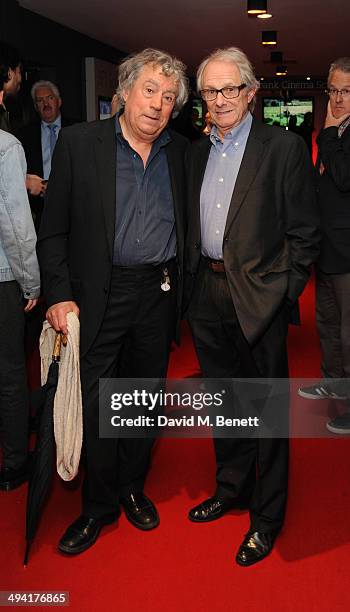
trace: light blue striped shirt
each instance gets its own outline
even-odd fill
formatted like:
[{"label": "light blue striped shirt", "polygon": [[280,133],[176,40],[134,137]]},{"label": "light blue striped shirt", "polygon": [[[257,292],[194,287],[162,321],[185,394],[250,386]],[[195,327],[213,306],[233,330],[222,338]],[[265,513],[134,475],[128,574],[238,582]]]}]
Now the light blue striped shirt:
[{"label": "light blue striped shirt", "polygon": [[201,251],[204,256],[219,260],[223,258],[223,240],[227,217],[233,192],[252,124],[252,116],[249,112],[242,122],[225,135],[223,143],[219,137],[216,126],[211,129],[210,139],[212,144],[201,190],[200,199],[201,239]]},{"label": "light blue striped shirt", "polygon": [[[49,178],[51,170],[51,161],[50,138],[50,130],[48,127],[49,124],[43,121],[41,123],[41,143],[42,149],[43,171],[43,177],[46,181]],[[53,123],[55,127],[55,131],[56,139],[57,140],[59,132],[61,128],[61,115],[59,115]]]}]

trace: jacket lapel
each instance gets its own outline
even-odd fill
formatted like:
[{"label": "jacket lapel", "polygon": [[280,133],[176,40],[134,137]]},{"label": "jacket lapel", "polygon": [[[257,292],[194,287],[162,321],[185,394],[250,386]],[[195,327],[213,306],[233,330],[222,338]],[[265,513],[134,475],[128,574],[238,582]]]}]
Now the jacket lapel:
[{"label": "jacket lapel", "polygon": [[107,120],[101,121],[94,145],[98,183],[98,189],[100,194],[104,216],[109,253],[112,260],[115,231],[116,197],[116,146],[115,123],[114,118]]},{"label": "jacket lapel", "polygon": [[264,125],[253,119],[251,130],[247,142],[241,165],[239,171],[235,185],[226,222],[224,237],[225,238],[229,232],[230,228],[240,209],[251,185],[258,171],[264,155],[264,141],[270,138],[265,132]]},{"label": "jacket lapel", "polygon": [[195,230],[195,234],[199,240],[200,224],[200,193],[209,156],[211,147],[211,142],[209,137],[203,137],[198,144],[193,147],[194,151],[191,162],[192,169],[191,170],[191,179],[190,183],[192,187],[190,198],[190,224]]}]

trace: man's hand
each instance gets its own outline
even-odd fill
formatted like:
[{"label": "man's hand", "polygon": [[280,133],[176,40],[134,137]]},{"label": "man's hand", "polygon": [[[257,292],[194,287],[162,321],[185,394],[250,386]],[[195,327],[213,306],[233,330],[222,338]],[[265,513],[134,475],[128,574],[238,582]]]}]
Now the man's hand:
[{"label": "man's hand", "polygon": [[38,298],[34,299],[31,299],[27,300],[26,307],[25,305],[24,311],[27,312],[31,311],[36,305],[38,301]]},{"label": "man's hand", "polygon": [[344,121],[349,117],[349,113],[347,113],[336,118],[332,113],[331,106],[329,100],[327,108],[327,112],[324,127],[325,129],[329,127],[339,127],[343,121]]},{"label": "man's hand", "polygon": [[37,175],[27,174],[26,179],[26,187],[30,194],[34,196],[44,195],[46,190],[46,184],[47,182]]},{"label": "man's hand", "polygon": [[66,301],[64,302],[60,302],[51,306],[47,311],[46,315],[46,319],[54,329],[58,332],[62,331],[64,335],[68,335],[67,320],[67,314],[70,312],[74,312],[79,318],[79,308],[77,304],[73,301]]}]

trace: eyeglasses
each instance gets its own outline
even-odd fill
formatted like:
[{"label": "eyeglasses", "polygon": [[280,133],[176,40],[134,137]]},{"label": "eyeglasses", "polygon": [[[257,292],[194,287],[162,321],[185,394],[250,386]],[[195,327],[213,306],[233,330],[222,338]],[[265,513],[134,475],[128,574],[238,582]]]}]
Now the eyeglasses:
[{"label": "eyeglasses", "polygon": [[331,97],[336,97],[339,95],[344,98],[348,98],[350,95],[350,89],[348,88],[340,89],[330,88],[326,90],[326,93]]},{"label": "eyeglasses", "polygon": [[217,97],[218,93],[221,93],[224,98],[228,99],[237,98],[240,94],[241,90],[243,90],[247,85],[243,83],[238,86],[230,86],[224,87],[220,89],[204,89],[199,92],[204,101],[214,101]]}]

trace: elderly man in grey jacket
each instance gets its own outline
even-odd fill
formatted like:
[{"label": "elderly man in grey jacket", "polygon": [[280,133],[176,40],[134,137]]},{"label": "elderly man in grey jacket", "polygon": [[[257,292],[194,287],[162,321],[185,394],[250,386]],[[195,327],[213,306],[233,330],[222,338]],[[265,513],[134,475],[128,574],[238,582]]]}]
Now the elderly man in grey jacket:
[{"label": "elderly man in grey jacket", "polygon": [[[7,132],[0,130],[0,412],[1,434],[0,443],[2,448],[3,460],[0,472],[0,489],[7,490],[14,489],[25,481],[28,475],[27,455],[28,451],[28,406],[23,337],[24,333],[24,312],[28,312],[36,305],[40,292],[40,275],[36,252],[36,236],[29,205],[25,183],[26,171],[26,162],[22,146],[16,138]],[[3,81],[0,73],[0,105],[3,97]]]}]

